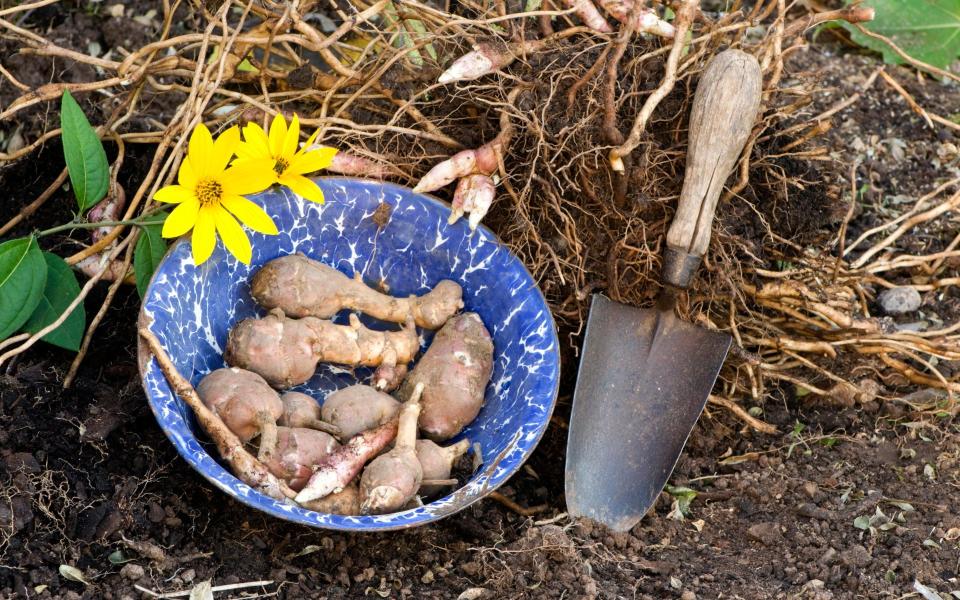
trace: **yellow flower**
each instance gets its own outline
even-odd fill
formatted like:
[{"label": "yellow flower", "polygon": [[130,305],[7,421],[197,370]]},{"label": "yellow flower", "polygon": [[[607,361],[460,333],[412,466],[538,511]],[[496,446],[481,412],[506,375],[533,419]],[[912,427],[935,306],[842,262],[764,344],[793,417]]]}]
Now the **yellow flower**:
[{"label": "yellow flower", "polygon": [[264,210],[243,196],[264,190],[274,182],[273,174],[267,162],[243,167],[227,166],[240,143],[240,130],[235,126],[225,131],[214,141],[208,129],[201,123],[193,130],[188,147],[188,154],[182,162],[178,174],[178,184],[164,187],[154,195],[154,200],[177,205],[164,222],[162,236],[166,238],[178,237],[193,229],[191,241],[194,261],[198,266],[210,257],[216,244],[216,233],[220,235],[226,248],[243,263],[249,264],[252,253],[249,239],[237,219],[257,232],[274,235],[278,233],[277,227]]},{"label": "yellow flower", "polygon": [[270,125],[269,135],[256,123],[248,123],[243,130],[244,141],[237,148],[238,159],[233,164],[244,167],[254,167],[258,161],[269,160],[273,164],[274,181],[289,188],[297,194],[311,201],[322,203],[324,199],[323,193],[318,185],[303,175],[320,170],[329,166],[337,152],[334,148],[325,147],[309,150],[317,136],[316,131],[298,151],[300,128],[298,116],[294,114],[288,130],[286,121],[282,114],[277,114]]}]

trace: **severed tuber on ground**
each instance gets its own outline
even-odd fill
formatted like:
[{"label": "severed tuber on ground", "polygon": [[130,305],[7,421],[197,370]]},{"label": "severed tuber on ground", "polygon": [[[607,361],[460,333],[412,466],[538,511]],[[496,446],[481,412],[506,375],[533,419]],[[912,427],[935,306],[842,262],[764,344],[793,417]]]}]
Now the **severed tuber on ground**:
[{"label": "severed tuber on ground", "polygon": [[493,359],[493,343],[490,335],[477,313],[464,313],[451,319],[436,335],[432,343],[399,390],[400,399],[411,397],[418,386],[423,384],[422,411],[419,421],[419,426],[425,437],[438,441],[447,440],[456,435],[478,415],[483,403],[485,389],[492,375]]},{"label": "severed tuber on ground", "polygon": [[277,422],[279,426],[316,429],[337,437],[342,436],[342,431],[334,425],[322,419],[320,406],[311,396],[297,392],[286,392],[280,397],[283,404],[283,413]]},{"label": "severed tuber on ground", "polygon": [[423,476],[423,470],[416,452],[417,422],[421,411],[420,398],[425,386],[421,384],[415,387],[410,398],[400,409],[398,429],[394,448],[385,454],[374,459],[364,470],[360,480],[361,514],[383,514],[398,511],[418,493]]},{"label": "severed tuber on ground", "polygon": [[394,440],[397,434],[398,420],[393,419],[374,429],[363,432],[353,437],[315,466],[314,472],[307,484],[295,497],[295,501],[301,505],[339,492],[348,486],[361,471],[366,463],[378,454]]},{"label": "severed tuber on ground", "polygon": [[334,392],[326,398],[320,410],[323,420],[336,426],[341,432],[343,438],[350,438],[360,433],[377,427],[397,417],[401,405],[396,399],[369,386],[357,384]]},{"label": "severed tuber on ground", "polygon": [[259,460],[267,460],[276,448],[277,440],[277,421],[283,414],[283,405],[279,396],[260,375],[247,370],[236,368],[223,368],[214,371],[204,377],[195,389],[202,400],[242,442],[247,442],[260,435]]},{"label": "severed tuber on ground", "polygon": [[268,309],[280,308],[287,316],[300,318],[309,316],[328,319],[345,309],[357,311],[385,321],[402,323],[412,316],[417,326],[436,330],[463,307],[461,287],[453,281],[445,280],[438,283],[434,289],[420,297],[398,298],[381,293],[369,287],[358,278],[352,279],[334,268],[298,253],[274,259],[261,268],[253,278],[251,286],[252,295],[260,305]]},{"label": "severed tuber on ground", "polygon": [[[464,439],[448,447],[442,447],[430,440],[422,439],[416,441],[416,454],[422,468],[424,481],[431,480],[444,480],[449,478],[455,462],[470,449],[470,440]],[[420,489],[420,495],[427,497],[442,493],[448,486],[437,485],[423,485]]]},{"label": "severed tuber on ground", "polygon": [[271,473],[287,482],[291,489],[298,491],[306,484],[313,471],[312,467],[325,458],[340,445],[330,434],[313,429],[294,427],[278,427],[276,451],[264,462]]},{"label": "severed tuber on ground", "polygon": [[371,330],[363,326],[356,315],[350,314],[350,325],[340,325],[314,317],[295,319],[285,317],[282,312],[275,310],[262,319],[245,319],[230,331],[224,356],[228,364],[250,370],[260,375],[273,387],[286,388],[309,381],[320,361],[353,366],[394,366],[410,362],[419,351],[419,338],[411,318],[401,331],[384,332]]}]

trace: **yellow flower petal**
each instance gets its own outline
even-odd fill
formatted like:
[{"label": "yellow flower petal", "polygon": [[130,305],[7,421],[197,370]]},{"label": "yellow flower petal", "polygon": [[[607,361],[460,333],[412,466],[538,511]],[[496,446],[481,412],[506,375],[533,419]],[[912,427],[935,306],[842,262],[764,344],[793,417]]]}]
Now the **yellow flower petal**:
[{"label": "yellow flower petal", "polygon": [[282,156],[288,160],[296,154],[299,145],[300,127],[298,115],[294,114],[289,128],[286,133],[282,150]]},{"label": "yellow flower petal", "polygon": [[182,186],[192,189],[196,187],[198,179],[188,155],[182,161],[178,173],[178,183]]},{"label": "yellow flower petal", "polygon": [[269,140],[266,133],[258,124],[251,122],[245,126],[243,132],[244,142],[238,147],[237,152],[238,156],[242,158],[272,158],[269,145]]},{"label": "yellow flower petal", "polygon": [[237,158],[231,164],[231,168],[236,167],[245,170],[253,170],[251,169],[270,171],[274,177],[274,182],[276,182],[276,173],[273,168],[275,162],[272,158],[254,157],[249,157],[247,158]]},{"label": "yellow flower petal", "polygon": [[195,197],[181,202],[165,219],[161,234],[165,238],[179,237],[191,229],[196,223],[200,206],[198,201]]},{"label": "yellow flower petal", "polygon": [[232,254],[241,262],[245,264],[249,264],[252,256],[252,249],[248,238],[242,227],[239,225],[232,215],[222,208],[217,208],[215,214],[215,221],[216,229],[226,248]]},{"label": "yellow flower petal", "polygon": [[309,152],[311,147],[314,143],[319,133],[319,130],[315,130],[314,132],[296,154],[296,156],[299,156],[308,152]]},{"label": "yellow flower petal", "polygon": [[210,160],[210,166],[211,172],[219,172],[224,170],[234,154],[236,149],[240,142],[240,132],[239,127],[233,126],[221,133],[213,143],[213,151]]},{"label": "yellow flower petal", "polygon": [[289,173],[301,175],[318,171],[327,167],[332,163],[333,157],[337,154],[338,150],[334,148],[326,147],[322,147],[308,152],[295,157],[286,171]]},{"label": "yellow flower petal", "polygon": [[324,194],[317,184],[311,180],[301,175],[296,175],[287,173],[280,177],[280,183],[290,188],[293,192],[306,199],[315,202],[324,203]]},{"label": "yellow flower petal", "polygon": [[159,190],[154,194],[153,199],[160,202],[178,204],[190,199],[195,199],[195,194],[192,189],[179,185],[169,185]]},{"label": "yellow flower petal", "polygon": [[274,118],[271,124],[269,134],[269,145],[272,156],[276,158],[282,156],[283,145],[287,132],[287,125],[282,113],[278,113]]},{"label": "yellow flower petal", "polygon": [[214,249],[216,243],[215,226],[215,221],[214,217],[216,209],[215,207],[204,207],[198,213],[191,240],[192,248],[192,252],[195,264],[199,266],[210,257]]},{"label": "yellow flower petal", "polygon": [[273,170],[271,161],[260,159],[259,161],[239,166],[231,166],[216,178],[223,187],[223,196],[242,195],[263,191],[272,185],[276,180],[276,174]]},{"label": "yellow flower petal", "polygon": [[246,198],[242,196],[226,196],[222,202],[222,206],[240,220],[243,224],[260,233],[271,235],[276,235],[278,230],[272,218],[259,206]]},{"label": "yellow flower petal", "polygon": [[213,139],[207,127],[201,122],[194,129],[190,138],[188,146],[188,153],[194,173],[199,180],[210,174],[211,159],[213,152]]}]

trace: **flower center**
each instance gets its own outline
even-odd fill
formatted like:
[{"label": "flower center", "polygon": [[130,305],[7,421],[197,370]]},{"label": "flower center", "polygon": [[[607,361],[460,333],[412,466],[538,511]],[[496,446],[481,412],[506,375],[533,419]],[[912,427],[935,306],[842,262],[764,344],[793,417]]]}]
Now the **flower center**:
[{"label": "flower center", "polygon": [[208,206],[218,204],[222,201],[223,189],[221,184],[214,180],[207,179],[199,182],[196,188],[196,194],[201,206]]},{"label": "flower center", "polygon": [[283,158],[278,158],[275,163],[273,169],[277,176],[282,175],[285,170],[289,167],[289,161]]}]

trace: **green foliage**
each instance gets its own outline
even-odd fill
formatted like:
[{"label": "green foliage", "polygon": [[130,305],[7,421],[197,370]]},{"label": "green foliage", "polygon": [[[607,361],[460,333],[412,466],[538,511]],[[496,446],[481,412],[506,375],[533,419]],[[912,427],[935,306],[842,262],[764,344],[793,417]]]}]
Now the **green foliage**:
[{"label": "green foliage", "polygon": [[8,337],[26,323],[40,302],[47,278],[47,265],[35,237],[13,239],[0,245],[0,301],[0,340]]},{"label": "green foliage", "polygon": [[[46,283],[40,301],[35,310],[23,327],[24,331],[35,334],[60,318],[70,304],[80,294],[80,288],[75,275],[67,263],[57,255],[44,252],[43,257],[47,267]],[[77,305],[61,325],[40,339],[68,350],[78,351],[86,328],[85,312],[82,303]]]},{"label": "green foliage", "polygon": [[[960,56],[960,0],[867,0],[862,4],[875,9],[875,19],[863,25],[869,31],[888,37],[907,54],[916,59],[944,69]],[[880,52],[887,63],[900,64],[904,62],[886,43],[863,34],[855,27],[847,23],[843,23],[854,41],[862,46]]]},{"label": "green foliage", "polygon": [[65,161],[75,195],[77,199],[80,212],[84,212],[101,200],[106,194],[109,183],[109,168],[105,151],[97,135],[78,104],[68,91],[64,91],[61,104],[61,134]]},{"label": "green foliage", "polygon": [[697,492],[691,488],[679,486],[672,486],[668,484],[665,489],[674,499],[670,514],[668,516],[676,520],[681,520],[690,515],[690,505],[697,495]]},{"label": "green foliage", "polygon": [[[150,280],[157,266],[167,250],[167,244],[161,235],[162,224],[142,226],[141,233],[136,245],[133,262],[137,288],[142,299],[145,295]],[[155,220],[162,222],[166,217],[167,213],[154,214]]]}]

